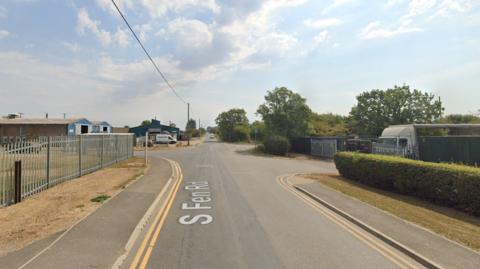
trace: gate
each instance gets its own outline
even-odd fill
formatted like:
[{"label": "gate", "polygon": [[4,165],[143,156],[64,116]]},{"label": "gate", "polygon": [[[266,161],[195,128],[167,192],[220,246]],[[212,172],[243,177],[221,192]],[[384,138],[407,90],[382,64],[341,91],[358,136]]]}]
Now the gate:
[{"label": "gate", "polygon": [[312,139],[311,142],[311,155],[312,155],[325,158],[333,158],[337,152],[337,140],[318,140]]}]

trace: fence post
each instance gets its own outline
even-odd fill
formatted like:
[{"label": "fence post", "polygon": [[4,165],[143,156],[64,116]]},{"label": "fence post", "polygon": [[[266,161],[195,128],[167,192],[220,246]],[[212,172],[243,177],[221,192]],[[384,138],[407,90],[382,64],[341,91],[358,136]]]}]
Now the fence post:
[{"label": "fence post", "polygon": [[15,161],[14,180],[15,180],[14,184],[15,184],[14,198],[14,202],[15,204],[21,202],[22,195],[21,186],[21,176],[22,178],[21,171],[21,160],[19,161]]},{"label": "fence post", "polygon": [[149,165],[148,164],[148,143],[149,132],[147,131],[145,135],[145,142],[144,147],[145,145],[145,166]]},{"label": "fence post", "polygon": [[118,135],[115,135],[115,141],[116,139],[115,144],[115,160],[117,164],[118,162]]},{"label": "fence post", "polygon": [[79,135],[79,151],[78,149],[79,153],[79,177],[83,176],[82,175],[82,160],[83,150],[83,146],[82,135]]},{"label": "fence post", "polygon": [[51,137],[49,136],[47,136],[47,161],[46,174],[47,184],[47,188],[49,188],[50,178],[50,164],[51,146]]},{"label": "fence post", "polygon": [[101,142],[101,168],[105,167],[104,166],[104,139],[105,135],[100,136],[102,137]]}]

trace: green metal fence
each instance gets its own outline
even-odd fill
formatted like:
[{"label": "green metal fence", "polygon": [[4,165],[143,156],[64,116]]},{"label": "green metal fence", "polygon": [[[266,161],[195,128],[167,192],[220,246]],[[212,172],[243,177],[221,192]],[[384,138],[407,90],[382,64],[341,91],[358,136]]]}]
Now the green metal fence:
[{"label": "green metal fence", "polygon": [[449,162],[466,164],[471,165],[480,165],[480,136],[457,136],[441,137],[427,136],[418,138],[419,146],[419,156],[421,160],[431,162]]},{"label": "green metal fence", "polygon": [[[100,134],[98,135],[89,135],[46,137],[28,140],[22,139],[12,143],[0,145],[0,207],[13,203],[15,199],[15,175],[21,173],[20,197],[23,198],[70,179],[78,177],[115,163],[133,156],[133,134]],[[21,161],[21,169],[15,173],[15,163]]]}]

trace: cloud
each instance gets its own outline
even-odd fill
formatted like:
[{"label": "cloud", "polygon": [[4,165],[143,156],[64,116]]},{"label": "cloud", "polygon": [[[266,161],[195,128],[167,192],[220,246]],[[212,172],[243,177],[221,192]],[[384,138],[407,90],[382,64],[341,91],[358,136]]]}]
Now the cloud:
[{"label": "cloud", "polygon": [[356,0],[333,0],[333,2],[327,6],[327,7],[322,10],[322,14],[326,14],[329,13],[337,8],[345,5],[355,1]]},{"label": "cloud", "polygon": [[113,36],[115,41],[122,47],[127,47],[130,43],[130,32],[129,32],[126,30],[118,29],[114,36]]},{"label": "cloud", "polygon": [[6,30],[0,30],[0,40],[9,36],[10,34],[11,33]]},{"label": "cloud", "polygon": [[304,25],[305,25],[308,27],[316,29],[322,29],[334,26],[342,25],[343,21],[337,18],[330,18],[328,19],[322,19],[316,20],[308,19],[304,21]]},{"label": "cloud", "polygon": [[86,30],[90,30],[102,44],[103,45],[108,45],[112,42],[112,38],[110,33],[107,31],[100,29],[99,24],[100,26],[100,22],[91,19],[86,9],[85,8],[81,8],[78,12],[77,17],[77,29],[81,34],[85,34]]},{"label": "cloud", "polygon": [[[111,0],[96,0],[97,5],[104,10],[109,11],[112,15],[119,16],[117,11]],[[128,10],[133,8],[133,1],[131,0],[115,0],[115,2],[121,11],[124,12]]]},{"label": "cloud", "polygon": [[422,29],[415,27],[411,27],[407,25],[402,25],[398,27],[391,29],[384,28],[379,21],[375,21],[369,23],[366,27],[361,30],[359,36],[363,39],[374,39],[389,38],[397,36],[403,34],[422,31]]},{"label": "cloud", "polygon": [[177,18],[169,23],[166,31],[169,37],[173,39],[175,43],[183,47],[204,47],[212,43],[213,35],[209,28],[209,26],[201,21],[197,20],[191,20],[183,18]]},{"label": "cloud", "polygon": [[63,47],[64,46],[73,52],[78,52],[80,49],[80,45],[79,47],[78,43],[74,43],[68,42],[64,41],[66,42],[62,42]]},{"label": "cloud", "polygon": [[208,10],[214,13],[220,12],[220,6],[216,4],[215,0],[178,0],[174,1],[170,0],[140,0],[140,4],[146,9],[147,9],[151,17],[159,18],[165,16],[167,12],[171,11],[178,13],[187,10],[191,10],[198,11],[201,9]]},{"label": "cloud", "polygon": [[0,18],[4,18],[7,17],[7,9],[5,7],[1,6],[0,7]]},{"label": "cloud", "polygon": [[387,5],[386,3],[387,8],[391,8],[402,4],[406,1],[404,0],[388,0]]},{"label": "cloud", "polygon": [[330,34],[329,33],[327,30],[324,30],[322,31],[314,37],[314,43],[318,45],[325,42],[330,38]]}]

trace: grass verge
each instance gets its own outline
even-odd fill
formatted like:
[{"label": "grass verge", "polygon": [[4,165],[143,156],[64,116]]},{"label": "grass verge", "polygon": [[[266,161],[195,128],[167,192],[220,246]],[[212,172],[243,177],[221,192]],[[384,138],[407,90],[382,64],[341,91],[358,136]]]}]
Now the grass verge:
[{"label": "grass verge", "polygon": [[303,177],[317,180],[324,185],[392,214],[398,217],[418,225],[475,250],[480,251],[480,218],[472,216],[462,212],[453,209],[440,206],[415,198],[397,194],[369,187],[336,175],[310,174]]},{"label": "grass verge", "polygon": [[86,175],[82,177],[70,180],[30,197],[18,204],[0,209],[0,256],[19,249],[33,242],[65,230],[80,219],[94,211],[107,199],[117,194],[130,182],[147,171],[143,159],[134,157],[103,169]]}]

